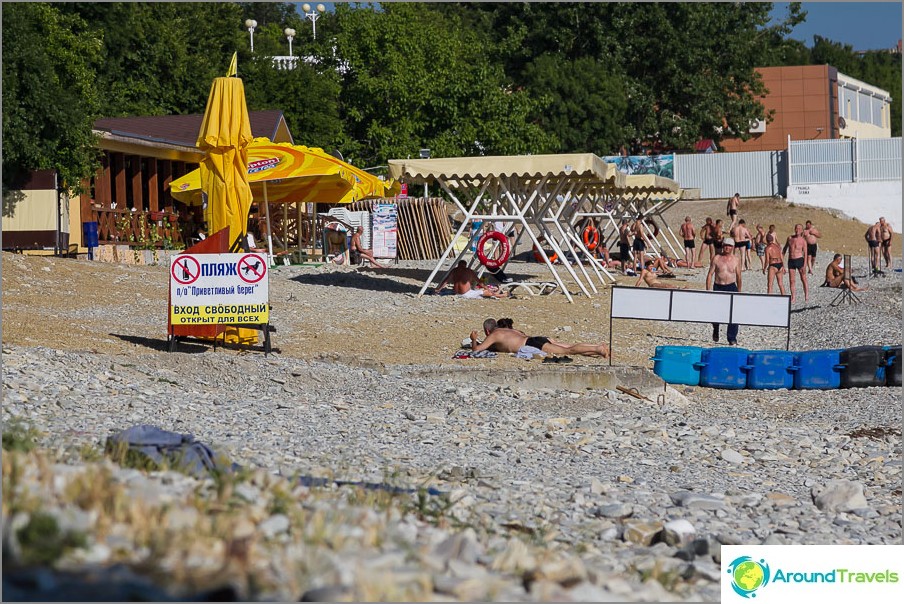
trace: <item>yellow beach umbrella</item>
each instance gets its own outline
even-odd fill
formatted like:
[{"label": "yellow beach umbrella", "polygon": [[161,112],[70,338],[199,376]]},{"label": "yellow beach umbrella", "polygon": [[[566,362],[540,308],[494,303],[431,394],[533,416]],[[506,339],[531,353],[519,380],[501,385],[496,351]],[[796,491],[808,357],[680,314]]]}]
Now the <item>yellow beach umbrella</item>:
[{"label": "yellow beach umbrella", "polygon": [[252,141],[250,123],[242,80],[235,77],[214,78],[196,145],[206,153],[198,171],[200,188],[207,196],[205,215],[209,233],[215,233],[225,227],[230,227],[229,239],[232,244],[244,237],[252,198],[247,169],[248,158],[247,147]]},{"label": "yellow beach umbrella", "polygon": [[[283,143],[274,143],[265,138],[255,138],[247,148],[247,177],[254,199],[269,202],[288,202],[350,203],[362,199],[397,195],[401,186],[395,181],[383,181],[364,171],[326,153],[321,149]],[[170,185],[172,197],[184,203],[196,205],[201,203],[201,179],[200,170],[195,170],[173,181]]]}]

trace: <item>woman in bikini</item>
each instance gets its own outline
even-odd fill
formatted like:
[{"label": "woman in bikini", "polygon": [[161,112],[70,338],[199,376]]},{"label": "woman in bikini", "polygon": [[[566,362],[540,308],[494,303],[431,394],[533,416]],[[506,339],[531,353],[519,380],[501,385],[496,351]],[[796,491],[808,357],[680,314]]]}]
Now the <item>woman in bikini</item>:
[{"label": "woman in bikini", "polygon": [[773,290],[773,279],[777,281],[779,290],[781,295],[785,295],[785,290],[783,282],[783,275],[785,271],[781,246],[773,239],[766,246],[764,258],[768,268],[767,283],[767,294],[772,294]]}]

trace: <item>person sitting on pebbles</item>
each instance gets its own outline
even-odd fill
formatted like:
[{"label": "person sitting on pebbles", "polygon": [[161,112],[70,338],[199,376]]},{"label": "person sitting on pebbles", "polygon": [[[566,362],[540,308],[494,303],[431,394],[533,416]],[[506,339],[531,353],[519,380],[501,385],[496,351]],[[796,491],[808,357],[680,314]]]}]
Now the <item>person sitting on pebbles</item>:
[{"label": "person sitting on pebbles", "polygon": [[476,272],[467,267],[466,261],[460,260],[457,266],[439,283],[434,290],[434,294],[439,294],[447,283],[451,283],[455,294],[463,298],[469,299],[488,298],[511,298],[510,292],[503,292],[489,286],[481,288],[472,286],[481,281]]},{"label": "person sitting on pebbles", "polygon": [[846,288],[852,291],[859,292],[868,290],[868,288],[860,288],[853,279],[853,275],[850,279],[844,279],[844,270],[842,266],[842,254],[835,254],[832,261],[826,268],[824,287],[837,288]]},{"label": "person sitting on pebbles", "polygon": [[528,336],[519,330],[499,327],[495,320],[490,319],[484,322],[484,332],[486,337],[482,342],[478,342],[478,331],[472,331],[470,335],[473,352],[479,352],[483,350],[491,350],[496,352],[517,353],[523,346],[531,346],[549,354],[574,355],[608,358],[610,351],[606,344],[597,345],[584,343],[568,344],[540,336]]},{"label": "person sitting on pebbles", "polygon": [[639,287],[641,282],[645,282],[649,288],[668,289],[686,289],[685,287],[659,281],[656,274],[653,269],[654,262],[647,259],[639,277],[634,286]]}]

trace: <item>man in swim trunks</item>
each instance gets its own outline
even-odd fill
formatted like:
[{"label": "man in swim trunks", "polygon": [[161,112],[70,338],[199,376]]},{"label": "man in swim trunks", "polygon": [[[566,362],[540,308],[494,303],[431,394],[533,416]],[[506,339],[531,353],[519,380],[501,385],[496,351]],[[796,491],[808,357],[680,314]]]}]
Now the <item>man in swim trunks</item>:
[{"label": "man in swim trunks", "polygon": [[368,248],[364,248],[361,242],[361,236],[363,233],[363,227],[358,226],[351,239],[350,246],[350,251],[359,253],[361,257],[366,259],[376,267],[382,269],[389,268],[378,263],[373,255],[372,250]]},{"label": "man in swim trunks", "polygon": [[680,228],[680,233],[683,239],[685,254],[685,261],[688,267],[690,268],[694,266],[695,258],[695,242],[696,234],[691,217],[686,216],[683,223]]},{"label": "man in swim trunks", "polygon": [[868,244],[869,249],[871,270],[873,274],[880,272],[880,252],[881,230],[881,225],[879,221],[868,228],[864,236]]},{"label": "man in swim trunks", "polygon": [[806,262],[808,274],[813,274],[813,269],[816,264],[816,259],[818,248],[816,239],[821,237],[820,231],[814,226],[810,220],[807,220],[804,229],[803,234],[807,242],[807,251]]},{"label": "man in swim trunks", "polygon": [[492,350],[496,352],[516,353],[524,346],[531,346],[550,354],[570,354],[586,356],[608,358],[610,351],[606,344],[597,345],[582,343],[568,345],[542,336],[528,336],[519,330],[492,326],[488,321],[483,324],[486,337],[482,342],[478,343],[477,339],[478,335],[476,331],[471,332],[472,351]]},{"label": "man in swim trunks", "polygon": [[[709,250],[710,261],[711,263],[715,254],[713,246],[713,222],[711,217],[706,217],[704,226],[701,228],[700,235],[703,246]],[[701,252],[701,261],[702,259],[702,250]]]},{"label": "man in swim trunks", "polygon": [[639,287],[641,282],[645,282],[649,288],[666,289],[687,289],[684,287],[659,281],[656,274],[653,269],[654,262],[651,260],[647,260],[634,286]]},{"label": "man in swim trunks", "polygon": [[756,224],[756,230],[757,232],[753,240],[757,256],[760,257],[762,273],[766,274],[766,268],[765,251],[767,243],[766,242],[766,233],[764,227],[760,224]]},{"label": "man in swim trunks", "polygon": [[893,231],[890,225],[882,216],[879,220],[880,228],[880,246],[882,255],[885,261],[885,268],[888,269],[891,264],[891,251],[890,253]]},{"label": "man in swim trunks", "polygon": [[789,236],[783,249],[783,254],[788,253],[788,267],[791,302],[795,302],[795,271],[797,272],[801,280],[805,298],[805,302],[808,301],[808,289],[807,274],[805,269],[806,239],[803,235],[803,226],[797,223],[794,228],[794,235]]},{"label": "man in swim trunks", "polygon": [[724,237],[723,226],[723,222],[721,219],[717,219],[714,224],[711,230],[712,242],[713,247],[717,256],[721,253],[722,244]]},{"label": "man in swim trunks", "polygon": [[631,261],[630,252],[631,245],[629,240],[629,236],[631,232],[631,226],[628,218],[623,218],[619,227],[619,240],[618,242],[620,259],[622,263],[622,268],[623,274],[627,273]]},{"label": "man in swim trunks", "polygon": [[443,289],[447,283],[451,283],[455,294],[467,299],[488,298],[506,298],[511,297],[509,293],[495,291],[489,288],[480,289],[472,287],[472,284],[480,282],[480,279],[476,272],[469,268],[464,260],[461,260],[455,268],[451,270],[444,280],[433,290],[437,294]]},{"label": "man in swim trunks", "polygon": [[635,267],[638,274],[642,269],[643,263],[646,259],[645,251],[647,247],[647,237],[643,221],[642,216],[638,215],[635,221],[632,232],[634,237],[632,245],[632,249],[634,252]]},{"label": "man in swim trunks", "polygon": [[731,223],[730,228],[734,227],[737,219],[740,201],[740,197],[739,193],[735,193],[728,201],[726,211],[727,209],[727,216],[731,219]]},{"label": "man in swim trunks", "polygon": [[777,283],[781,295],[785,295],[785,290],[783,280],[785,270],[781,246],[774,239],[766,245],[764,252],[764,261],[767,265],[768,269],[767,282],[767,294],[772,294],[773,290],[773,280]]},{"label": "man in swim trunks", "polygon": [[740,219],[731,231],[731,235],[734,239],[736,243],[735,247],[742,262],[742,270],[749,271],[751,242],[751,235],[746,225],[745,219]]},{"label": "man in swim trunks", "polygon": [[[723,240],[722,252],[713,259],[706,278],[706,289],[717,291],[740,292],[742,284],[742,273],[739,259],[733,255],[734,241],[730,237]],[[738,324],[728,324],[727,331],[727,338],[729,345],[737,345]],[[714,343],[719,341],[719,323],[713,323],[713,331],[712,335]]]},{"label": "man in swim trunks", "polygon": [[835,254],[832,261],[827,267],[825,274],[825,281],[823,286],[835,288],[840,288],[845,287],[853,291],[866,291],[867,288],[861,288],[853,281],[853,277],[850,279],[844,279],[844,270],[842,266],[842,254]]}]

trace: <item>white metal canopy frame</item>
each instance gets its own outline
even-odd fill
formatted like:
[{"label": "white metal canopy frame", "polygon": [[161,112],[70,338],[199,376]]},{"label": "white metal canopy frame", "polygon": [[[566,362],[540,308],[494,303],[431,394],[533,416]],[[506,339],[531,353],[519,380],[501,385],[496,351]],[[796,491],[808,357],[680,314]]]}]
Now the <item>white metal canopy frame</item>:
[{"label": "white metal canopy frame", "polygon": [[[573,302],[572,294],[565,286],[562,276],[539,241],[541,237],[557,257],[565,259],[565,251],[576,259],[580,248],[589,256],[581,241],[573,235],[568,221],[580,202],[608,196],[625,185],[626,176],[594,154],[579,154],[389,160],[389,168],[391,177],[413,183],[436,182],[463,213],[464,219],[420,291],[422,296],[454,250],[454,242],[475,220],[513,223],[522,225],[517,241],[526,234],[551,273],[560,290]],[[580,276],[568,262],[561,265],[587,297],[597,290],[583,264],[577,263]],[[470,250],[466,247],[453,258],[447,272]],[[472,267],[478,262],[473,256],[469,262]],[[597,275],[605,285],[604,279],[597,270]]]}]

